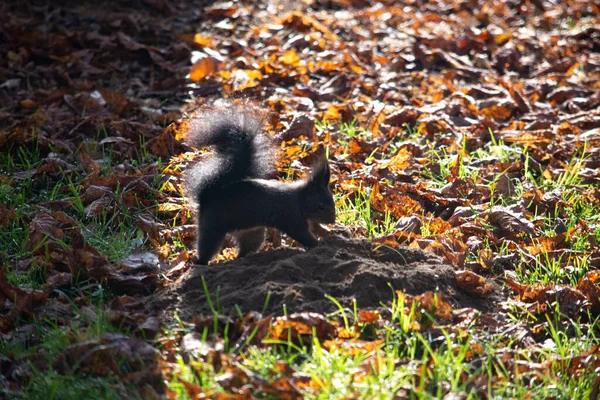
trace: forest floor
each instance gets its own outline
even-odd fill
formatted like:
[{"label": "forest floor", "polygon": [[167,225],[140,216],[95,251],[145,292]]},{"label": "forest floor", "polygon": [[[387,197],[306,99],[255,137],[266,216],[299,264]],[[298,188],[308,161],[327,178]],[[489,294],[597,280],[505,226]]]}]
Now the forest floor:
[{"label": "forest floor", "polygon": [[[600,391],[600,107],[600,6],[594,1],[411,1],[335,0],[228,2],[161,0],[66,2],[6,0],[0,4],[0,282],[0,397],[33,399],[194,398],[238,399],[359,398],[598,398]],[[270,232],[266,250],[237,260],[230,242],[209,266],[194,266],[195,208],[184,189],[185,170],[207,154],[186,144],[187,119],[223,100],[262,107],[266,132],[278,146],[278,179],[292,181],[307,175],[318,144],[327,147],[337,219],[315,249],[305,250],[284,235]]]}]

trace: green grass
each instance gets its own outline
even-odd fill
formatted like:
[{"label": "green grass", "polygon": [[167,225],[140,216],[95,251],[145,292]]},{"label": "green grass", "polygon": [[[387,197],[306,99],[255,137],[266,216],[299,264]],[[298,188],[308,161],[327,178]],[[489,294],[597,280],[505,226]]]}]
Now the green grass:
[{"label": "green grass", "polygon": [[[331,317],[343,322],[349,331],[356,329],[361,339],[383,339],[383,343],[372,351],[353,354],[340,350],[328,350],[314,337],[310,345],[267,339],[262,347],[245,344],[237,348],[227,341],[227,335],[217,331],[217,325],[200,333],[208,349],[215,344],[215,337],[222,337],[223,352],[234,358],[235,365],[270,383],[281,376],[281,361],[312,380],[316,386],[302,393],[308,399],[383,398],[404,397],[418,399],[441,398],[449,394],[468,399],[485,398],[588,398],[596,375],[591,370],[577,377],[567,374],[563,361],[584,353],[599,342],[600,322],[587,315],[578,318],[562,315],[558,306],[545,320],[515,306],[509,315],[515,318],[496,333],[469,327],[459,329],[448,323],[437,325],[433,333],[417,327],[429,326],[435,318],[413,307],[407,310],[401,296],[386,310],[387,320],[382,326],[355,323],[357,311],[340,308]],[[136,227],[134,212],[123,204],[121,187],[115,190],[113,207],[97,216],[86,216],[86,206],[81,199],[83,174],[60,172],[39,179],[25,178],[0,186],[0,201],[15,210],[15,217],[0,233],[0,257],[7,262],[8,281],[23,288],[43,289],[47,270],[36,262],[24,273],[13,266],[18,262],[31,256],[29,223],[36,214],[36,205],[43,202],[70,199],[71,207],[67,213],[74,218],[86,241],[112,262],[118,263],[147,242],[144,233]],[[493,156],[506,165],[525,157],[522,177],[514,180],[515,192],[502,197],[494,190],[502,174],[497,174],[490,183],[492,205],[510,205],[518,203],[529,184],[543,191],[558,190],[565,205],[527,216],[536,223],[534,238],[557,236],[559,219],[570,234],[565,246],[568,251],[593,251],[592,239],[600,241],[599,230],[574,231],[582,220],[589,228],[600,225],[600,207],[587,200],[587,189],[579,174],[586,161],[585,148],[573,156],[560,175],[551,179],[529,168],[527,150],[496,140],[492,134],[492,142],[467,155],[465,141],[453,155],[445,148],[429,147],[425,154],[432,168],[424,168],[425,174],[434,187],[444,187],[457,162],[458,178],[477,180],[480,170],[474,162]],[[128,329],[111,324],[105,310],[111,298],[100,285],[75,279],[72,286],[59,294],[72,300],[79,296],[89,299],[97,318],[92,320],[84,312],[76,312],[72,322],[66,326],[50,321],[19,321],[20,325],[33,324],[35,333],[30,340],[0,340],[0,353],[18,359],[42,354],[51,364],[75,338],[79,340],[94,340],[109,332],[129,334]],[[131,392],[114,376],[99,378],[77,372],[59,373],[52,368],[34,371],[18,398],[76,399],[83,398],[113,399],[131,397]],[[520,256],[514,269],[520,283],[559,283],[573,285],[591,269],[588,256],[554,255],[543,252],[533,257]],[[335,192],[339,224],[361,228],[360,235],[373,238],[394,232],[397,222],[390,212],[378,212],[371,208],[371,188],[359,186],[353,194]],[[192,354],[187,362],[177,350],[175,360],[178,367],[167,386],[181,399],[189,398],[184,382],[194,383],[210,395],[227,392],[218,379],[226,370],[216,370],[199,354]],[[0,169],[7,174],[34,169],[44,157],[34,141],[29,147],[12,148],[0,156]],[[539,342],[520,348],[509,330],[519,325],[542,326]],[[338,140],[347,153],[353,139],[369,140],[372,136],[355,122],[341,125]],[[102,174],[109,177],[118,161],[111,146],[100,146],[94,150],[103,153]],[[486,239],[482,248],[500,256],[514,252],[506,242],[496,245]],[[174,337],[192,331],[182,324],[165,332],[163,337]],[[151,157],[142,144],[134,164],[143,166]],[[427,224],[428,215],[423,215],[422,235],[436,235]],[[405,126],[409,138],[416,141],[422,139],[419,131]],[[215,316],[220,312],[218,294],[214,300]],[[362,168],[367,172],[373,159],[372,153]],[[277,398],[256,391],[258,398]],[[476,254],[470,254],[467,261],[476,261]],[[68,247],[71,243],[67,237],[61,244]],[[388,151],[392,154],[398,149],[393,144]]]},{"label": "green grass", "polygon": [[62,373],[57,372],[52,365],[71,343],[73,338],[82,341],[98,339],[108,332],[126,334],[131,333],[126,329],[114,325],[109,321],[109,317],[104,310],[108,298],[104,295],[97,296],[97,293],[89,293],[85,295],[97,304],[91,307],[96,317],[92,318],[86,313],[74,305],[75,317],[70,325],[65,326],[49,319],[32,321],[33,334],[17,336],[11,340],[0,340],[0,354],[18,359],[29,359],[34,360],[40,358],[47,360],[49,368],[37,369],[35,362],[30,363],[33,372],[19,394],[9,393],[0,388],[0,395],[4,395],[8,398],[33,399],[78,399],[90,396],[95,399],[122,399],[126,388],[115,376],[101,377],[91,377],[79,371]]},{"label": "green grass", "polygon": [[[59,171],[31,176],[26,173],[37,168],[46,156],[36,140],[27,145],[11,147],[0,154],[0,171],[13,180],[0,184],[0,202],[14,212],[13,217],[0,230],[0,260],[5,266],[8,282],[21,288],[42,290],[46,287],[47,267],[53,265],[48,252],[42,252],[51,239],[67,251],[71,246],[70,229],[80,229],[86,244],[94,247],[111,262],[118,262],[128,256],[134,248],[145,246],[146,236],[136,225],[135,212],[145,211],[142,207],[131,212],[123,202],[121,189],[114,192],[113,207],[107,207],[99,215],[89,216],[82,201],[84,190],[82,182],[86,175],[83,170]],[[134,392],[128,388],[114,376],[96,377],[89,376],[78,370],[59,373],[51,365],[72,342],[98,339],[107,332],[131,335],[130,329],[112,324],[106,311],[113,296],[104,290],[100,284],[74,276],[71,286],[52,292],[50,297],[61,296],[73,309],[72,319],[58,321],[28,318],[26,313],[16,322],[15,331],[24,328],[31,329],[33,333],[0,337],[0,354],[15,360],[45,359],[47,367],[39,367],[34,361],[30,365],[32,373],[21,385],[21,393],[5,392],[6,388],[0,388],[0,398],[42,399],[111,399],[132,398]],[[64,213],[75,220],[75,226],[63,229],[64,236],[60,239],[45,237],[38,243],[31,243],[31,223],[40,214],[39,206],[51,201],[69,201]],[[118,162],[110,148],[103,146],[103,174],[110,176]],[[37,254],[43,256],[24,269],[18,267],[18,263]],[[145,163],[150,156],[142,145],[137,163]],[[82,298],[86,301],[95,317],[81,310]],[[153,186],[158,186],[158,175]]]},{"label": "green grass", "polygon": [[68,374],[66,375],[60,374],[53,370],[47,371],[36,371],[20,398],[24,400],[37,400],[41,399],[56,400],[71,400],[90,399],[115,400],[124,398],[127,394],[116,377],[101,378],[95,377]]},{"label": "green grass", "polygon": [[[383,343],[371,351],[354,354],[341,350],[326,350],[316,338],[309,347],[285,341],[264,341],[272,345],[265,348],[252,346],[238,352],[230,352],[238,367],[269,382],[283,376],[280,366],[282,362],[288,365],[299,373],[309,376],[315,387],[302,391],[305,399],[342,399],[346,398],[387,399],[400,395],[413,399],[433,399],[452,394],[471,399],[488,397],[499,398],[521,398],[527,395],[533,398],[588,398],[595,375],[591,370],[577,378],[565,373],[569,358],[584,354],[592,345],[600,342],[593,332],[598,332],[598,320],[588,324],[578,320],[566,320],[557,309],[548,317],[543,332],[547,340],[534,346],[517,347],[511,333],[491,335],[484,330],[466,327],[461,330],[449,325],[442,325],[436,336],[432,336],[415,330],[415,324],[425,324],[435,318],[426,313],[417,315],[414,307],[407,311],[400,296],[389,310],[390,319],[383,328],[376,328],[376,336],[384,339]],[[177,362],[179,369],[168,386],[181,399],[190,399],[181,380],[196,384],[206,393],[212,395],[226,391],[219,383],[219,376],[225,371],[215,371],[196,354],[187,364],[180,357]],[[362,335],[371,335],[374,327],[360,323],[358,327]],[[575,327],[569,331],[564,329],[565,322]],[[353,314],[346,316],[353,325]],[[514,322],[522,323],[520,318]]]},{"label": "green grass", "polygon": [[356,226],[364,229],[366,237],[371,238],[385,235],[394,232],[395,226],[397,222],[392,216],[390,211],[380,212],[372,209],[371,204],[371,188],[365,189],[359,186],[352,196],[347,196],[341,193],[334,193],[337,214],[336,218],[339,223],[348,226]]}]

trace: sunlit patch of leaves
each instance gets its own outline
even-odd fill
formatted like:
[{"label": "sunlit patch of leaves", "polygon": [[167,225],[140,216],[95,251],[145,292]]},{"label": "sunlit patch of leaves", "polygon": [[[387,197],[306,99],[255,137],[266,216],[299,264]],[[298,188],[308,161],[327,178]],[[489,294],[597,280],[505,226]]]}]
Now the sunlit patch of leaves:
[{"label": "sunlit patch of leaves", "polygon": [[[143,398],[162,392],[162,386],[136,362],[158,330],[157,321],[135,309],[136,295],[151,293],[191,267],[195,214],[183,196],[183,171],[196,156],[180,143],[185,134],[181,104],[191,114],[212,96],[255,98],[271,110],[266,129],[282,150],[277,170],[281,179],[294,180],[308,172],[311,154],[318,143],[327,145],[338,214],[337,228],[389,247],[404,245],[433,252],[455,265],[457,289],[475,296],[487,296],[491,282],[505,282],[513,294],[495,317],[454,309],[438,295],[397,296],[385,317],[370,310],[344,310],[328,318],[310,314],[226,320],[227,331],[218,329],[221,315],[215,315],[211,330],[190,327],[161,335],[160,373],[169,380],[168,396],[259,397],[442,397],[449,394],[466,397],[597,397],[600,382],[592,371],[598,368],[600,199],[598,168],[598,17],[600,10],[594,2],[479,3],[465,8],[462,2],[433,3],[425,6],[336,1],[293,6],[255,2],[224,2],[198,5],[176,1],[92,10],[97,17],[90,25],[87,6],[65,7],[57,2],[41,8],[9,0],[4,9],[6,40],[0,44],[0,99],[0,263],[0,332],[11,340],[53,311],[61,341],[41,333],[40,354],[3,344],[2,378],[10,393],[32,398],[131,397],[121,380],[148,389],[135,394]],[[78,371],[61,371],[42,362],[64,338],[56,353],[81,363]],[[121,265],[132,250],[160,255]],[[74,335],[77,328],[97,331],[95,335]],[[22,381],[12,379],[14,371],[24,371]],[[220,260],[234,257],[227,249]],[[122,349],[123,361],[111,350]],[[68,338],[60,336],[71,326]]]}]

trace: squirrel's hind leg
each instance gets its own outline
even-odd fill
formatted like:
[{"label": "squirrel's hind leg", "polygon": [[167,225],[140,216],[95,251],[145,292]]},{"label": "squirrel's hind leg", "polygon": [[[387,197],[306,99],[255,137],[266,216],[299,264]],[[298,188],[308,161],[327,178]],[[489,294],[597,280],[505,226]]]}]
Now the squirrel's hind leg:
[{"label": "squirrel's hind leg", "polygon": [[198,231],[198,246],[197,250],[198,256],[198,263],[205,265],[209,262],[220,249],[226,234],[216,230],[204,229],[203,230],[201,225]]},{"label": "squirrel's hind leg", "polygon": [[236,239],[238,243],[238,257],[244,257],[250,253],[255,252],[261,249],[263,245],[264,239],[264,235],[265,227],[259,227],[255,228],[238,231],[233,233],[233,235]]}]

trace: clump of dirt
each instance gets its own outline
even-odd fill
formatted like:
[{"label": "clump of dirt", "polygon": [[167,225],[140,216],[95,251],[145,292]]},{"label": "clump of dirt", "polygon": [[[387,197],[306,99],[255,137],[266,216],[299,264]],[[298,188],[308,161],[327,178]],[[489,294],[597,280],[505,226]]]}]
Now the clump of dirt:
[{"label": "clump of dirt", "polygon": [[[260,311],[282,314],[284,305],[288,312],[309,311],[324,313],[335,311],[338,307],[324,295],[334,296],[344,307],[352,306],[352,298],[356,299],[359,308],[376,308],[390,303],[393,297],[393,287],[414,295],[429,291],[442,291],[454,302],[456,307],[472,307],[485,312],[493,312],[497,303],[504,299],[500,290],[495,284],[492,293],[482,297],[470,295],[459,290],[456,286],[453,266],[436,255],[416,249],[402,248],[394,249],[372,243],[366,240],[353,240],[333,235],[324,238],[317,247],[307,251],[288,248],[262,252],[238,260],[212,265],[194,267],[159,295],[160,306],[165,313],[177,310],[183,316],[211,313],[202,282],[204,278],[213,303],[220,313],[234,313],[236,304],[243,312]],[[269,301],[264,310],[268,296]]]}]

